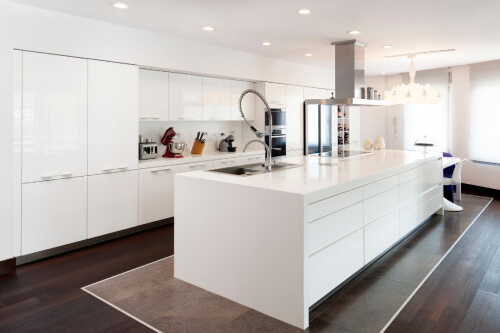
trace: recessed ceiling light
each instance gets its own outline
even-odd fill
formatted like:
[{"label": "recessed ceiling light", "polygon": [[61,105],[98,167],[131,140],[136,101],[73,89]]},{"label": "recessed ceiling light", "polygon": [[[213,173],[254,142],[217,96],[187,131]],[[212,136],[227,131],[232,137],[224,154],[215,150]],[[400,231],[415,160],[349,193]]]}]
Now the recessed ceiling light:
[{"label": "recessed ceiling light", "polygon": [[313,55],[309,53],[306,53],[305,56],[308,57],[312,57]]},{"label": "recessed ceiling light", "polygon": [[262,45],[266,46],[270,46],[272,44],[269,42],[263,42]]},{"label": "recessed ceiling light", "polygon": [[311,13],[311,10],[307,9],[301,9],[297,11],[300,15],[301,14],[306,15]]},{"label": "recessed ceiling light", "polygon": [[392,48],[392,45],[384,45],[383,48],[388,49]]},{"label": "recessed ceiling light", "polygon": [[362,33],[359,31],[348,31],[347,33],[352,35],[356,35]]},{"label": "recessed ceiling light", "polygon": [[209,26],[206,26],[202,28],[203,30],[207,31],[211,31],[216,30],[214,28]]},{"label": "recessed ceiling light", "polygon": [[128,8],[128,5],[123,3],[114,3],[113,5],[115,8],[124,9]]}]

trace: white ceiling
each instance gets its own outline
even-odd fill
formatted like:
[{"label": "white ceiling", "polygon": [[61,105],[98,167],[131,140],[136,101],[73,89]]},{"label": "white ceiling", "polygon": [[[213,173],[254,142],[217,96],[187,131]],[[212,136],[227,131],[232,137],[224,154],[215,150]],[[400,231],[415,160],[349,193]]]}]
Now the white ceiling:
[{"label": "white ceiling", "polygon": [[[120,0],[130,6],[124,11],[111,6],[112,0],[11,0],[14,2],[156,32],[178,37],[307,65],[330,69],[334,69],[334,48],[329,42],[354,38],[346,31],[359,30],[361,34],[354,37],[367,43],[365,58],[366,75],[399,73],[407,71],[409,63],[407,58],[383,58],[387,55],[442,49],[455,48],[457,52],[419,56],[414,60],[417,70],[444,67],[500,59],[500,0],[422,0],[416,1],[394,0],[352,0],[348,1],[330,0]],[[309,15],[300,15],[295,12],[303,7],[314,11]],[[213,26],[217,30],[208,32],[202,30],[202,26]],[[273,44],[267,47],[260,45],[265,40]],[[382,45],[393,45],[393,49],[383,49]],[[305,57],[304,53],[312,53],[313,57]]]}]

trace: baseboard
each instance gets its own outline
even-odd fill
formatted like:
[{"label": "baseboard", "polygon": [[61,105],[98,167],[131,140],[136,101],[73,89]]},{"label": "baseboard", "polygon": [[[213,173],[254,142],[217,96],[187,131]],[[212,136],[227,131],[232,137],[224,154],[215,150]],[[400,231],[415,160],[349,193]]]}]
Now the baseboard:
[{"label": "baseboard", "polygon": [[496,198],[500,198],[500,190],[489,188],[474,185],[463,183],[462,182],[461,187],[462,191],[470,192],[475,194],[479,194],[490,197]]},{"label": "baseboard", "polygon": [[0,279],[16,271],[16,258],[11,258],[1,261],[0,262]]},{"label": "baseboard", "polygon": [[173,223],[175,218],[171,217],[166,219],[161,220],[141,225],[127,229],[104,235],[81,241],[33,253],[21,256],[15,258],[15,264],[20,265],[46,258],[67,252],[112,240],[137,233]]}]

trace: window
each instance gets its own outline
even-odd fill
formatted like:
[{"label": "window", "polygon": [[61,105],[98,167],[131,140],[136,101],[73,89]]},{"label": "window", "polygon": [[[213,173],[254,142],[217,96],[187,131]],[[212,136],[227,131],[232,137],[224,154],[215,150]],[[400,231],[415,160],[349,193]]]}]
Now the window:
[{"label": "window", "polygon": [[500,106],[499,102],[500,90],[500,61],[489,62],[471,65],[471,88],[470,111],[470,157],[472,161],[480,162],[500,164],[500,141],[498,137],[500,129]]}]

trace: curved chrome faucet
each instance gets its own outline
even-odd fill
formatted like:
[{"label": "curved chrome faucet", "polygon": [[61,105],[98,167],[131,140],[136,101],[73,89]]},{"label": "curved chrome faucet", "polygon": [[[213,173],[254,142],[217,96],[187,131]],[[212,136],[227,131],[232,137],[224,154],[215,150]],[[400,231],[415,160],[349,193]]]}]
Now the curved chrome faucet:
[{"label": "curved chrome faucet", "polygon": [[266,171],[271,171],[272,169],[272,165],[275,164],[270,158],[271,154],[271,149],[264,141],[257,139],[256,139],[249,141],[245,146],[242,152],[245,152],[247,148],[251,143],[256,142],[261,143],[265,147],[267,154],[268,158],[267,158],[265,163],[263,163],[263,165],[266,169]]},{"label": "curved chrome faucet", "polygon": [[264,97],[257,91],[253,89],[247,89],[240,95],[239,102],[239,110],[242,117],[246,123],[256,136],[260,138],[264,136],[262,132],[258,131],[256,128],[249,124],[246,118],[242,109],[242,101],[244,96],[249,93],[252,93],[256,95],[262,100],[265,105],[267,113],[267,116],[269,120],[269,132],[268,130],[269,138],[269,146],[264,141],[256,139],[249,141],[245,146],[243,152],[244,152],[250,143],[254,142],[258,142],[262,143],[265,147],[267,152],[266,161],[262,166],[265,166],[267,171],[271,171],[271,165],[273,164],[271,160],[272,142],[271,136],[272,132],[272,116],[271,109],[268,103]]}]

